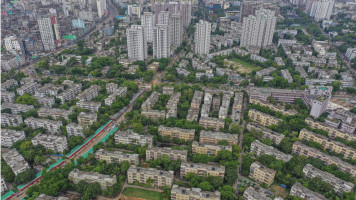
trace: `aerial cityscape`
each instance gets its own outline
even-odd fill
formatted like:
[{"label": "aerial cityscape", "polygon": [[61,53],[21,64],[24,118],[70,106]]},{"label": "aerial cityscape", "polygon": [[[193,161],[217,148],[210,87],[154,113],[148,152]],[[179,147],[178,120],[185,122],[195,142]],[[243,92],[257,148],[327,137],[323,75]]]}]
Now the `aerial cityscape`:
[{"label": "aerial cityscape", "polygon": [[10,0],[1,0],[1,200],[257,200],[356,200],[356,0]]}]

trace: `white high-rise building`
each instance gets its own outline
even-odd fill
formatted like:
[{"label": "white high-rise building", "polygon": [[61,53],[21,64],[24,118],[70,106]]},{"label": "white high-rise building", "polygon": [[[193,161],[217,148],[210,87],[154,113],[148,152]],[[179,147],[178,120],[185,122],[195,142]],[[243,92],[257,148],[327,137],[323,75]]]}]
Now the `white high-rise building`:
[{"label": "white high-rise building", "polygon": [[107,7],[106,2],[106,0],[96,0],[97,4],[97,10],[99,19],[100,18],[104,15],[104,11],[105,11]]},{"label": "white high-rise building", "polygon": [[144,12],[141,18],[141,22],[143,27],[144,27],[147,41],[148,42],[152,43],[153,39],[153,28],[155,24],[154,19],[155,19],[153,13],[151,12]]},{"label": "white high-rise building", "polygon": [[160,59],[161,58],[165,58],[170,57],[171,54],[170,45],[171,44],[169,38],[169,25],[165,24],[157,24],[155,28],[153,30],[153,57],[156,58]]},{"label": "white high-rise building", "polygon": [[147,42],[145,34],[145,30],[143,26],[139,25],[132,25],[131,28],[126,29],[127,39],[127,47],[128,55],[129,59],[134,60],[145,60],[147,57]]},{"label": "white high-rise building", "polygon": [[315,0],[313,1],[309,0],[307,3],[306,8],[308,15],[314,18],[314,20],[319,21],[323,19],[330,19],[335,2],[335,0]]},{"label": "white high-rise building", "polygon": [[181,2],[180,5],[180,13],[182,17],[183,28],[184,27],[188,27],[191,21],[191,18],[192,6],[190,2]]},{"label": "white high-rise building", "polygon": [[170,20],[169,24],[171,33],[171,37],[170,42],[171,40],[171,45],[173,45],[176,47],[180,46],[182,42],[183,38],[183,29],[182,18],[180,14],[173,14],[170,16]]},{"label": "white high-rise building", "polygon": [[158,15],[158,20],[157,24],[164,24],[168,25],[169,23],[169,21],[171,14],[169,11],[161,11]]},{"label": "white high-rise building", "polygon": [[42,42],[43,44],[44,50],[49,51],[51,51],[55,49],[56,47],[56,45],[60,46],[60,38],[57,20],[55,15],[51,17],[38,18],[37,20],[38,24]]},{"label": "white high-rise building", "polygon": [[210,45],[211,26],[211,23],[201,20],[196,24],[195,37],[194,39],[195,47],[194,49],[195,53],[200,55],[207,54],[209,53]]},{"label": "white high-rise building", "polygon": [[273,35],[275,30],[276,22],[275,12],[271,10],[265,9],[258,9],[260,10],[256,10],[256,12],[255,16],[251,15],[243,19],[243,27],[240,46],[247,46],[266,47],[272,44]]}]

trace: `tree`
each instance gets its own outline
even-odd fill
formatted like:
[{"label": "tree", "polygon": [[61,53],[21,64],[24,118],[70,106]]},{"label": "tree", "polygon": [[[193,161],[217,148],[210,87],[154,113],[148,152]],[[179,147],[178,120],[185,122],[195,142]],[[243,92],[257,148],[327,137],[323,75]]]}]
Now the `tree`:
[{"label": "tree", "polygon": [[15,179],[15,183],[17,184],[21,184],[26,183],[34,179],[36,175],[35,171],[31,168],[30,168],[25,171],[18,174]]},{"label": "tree", "polygon": [[208,182],[207,181],[200,183],[198,187],[202,189],[202,190],[209,191],[213,191],[214,190],[213,186]]},{"label": "tree", "polygon": [[36,103],[36,99],[29,94],[25,94],[17,98],[15,102],[18,103],[22,104],[35,105]]},{"label": "tree", "polygon": [[221,194],[221,200],[233,200],[237,198],[235,194],[236,194],[236,190],[231,186],[227,185],[225,185],[221,187],[220,186],[219,190]]},{"label": "tree", "polygon": [[241,133],[241,126],[237,123],[232,123],[230,126],[230,133],[232,134],[236,134],[240,135]]}]

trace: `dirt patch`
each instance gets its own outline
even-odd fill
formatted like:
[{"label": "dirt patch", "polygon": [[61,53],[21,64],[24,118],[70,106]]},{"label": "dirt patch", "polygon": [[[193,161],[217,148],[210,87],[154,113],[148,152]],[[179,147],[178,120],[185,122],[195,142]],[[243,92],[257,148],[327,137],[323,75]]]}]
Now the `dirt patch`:
[{"label": "dirt patch", "polygon": [[119,199],[122,200],[145,200],[147,199],[141,198],[132,197],[121,195],[123,196]]},{"label": "dirt patch", "polygon": [[230,68],[232,66],[238,73],[243,74],[248,74],[252,72],[252,71],[257,69],[260,67],[249,65],[250,66],[243,64],[244,63],[234,61],[230,60],[226,60],[225,59],[224,64],[226,68]]},{"label": "dirt patch", "polygon": [[280,197],[286,198],[289,194],[286,190],[286,189],[278,185],[273,185],[268,189],[271,190],[274,194],[276,196],[282,196]]}]

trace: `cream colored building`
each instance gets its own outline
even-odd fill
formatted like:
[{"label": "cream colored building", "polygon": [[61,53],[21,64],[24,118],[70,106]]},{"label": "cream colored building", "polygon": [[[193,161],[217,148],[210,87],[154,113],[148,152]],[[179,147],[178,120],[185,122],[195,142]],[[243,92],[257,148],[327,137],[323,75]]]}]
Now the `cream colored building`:
[{"label": "cream colored building", "polygon": [[166,127],[162,125],[160,125],[158,130],[160,135],[163,137],[166,136],[170,136],[171,139],[182,139],[186,141],[194,141],[195,129],[183,129],[175,127]]},{"label": "cream colored building", "polygon": [[97,114],[95,113],[87,113],[81,112],[77,117],[78,123],[85,126],[89,126],[93,124],[93,123],[97,121]]},{"label": "cream colored building", "polygon": [[181,165],[180,169],[180,173],[181,177],[183,177],[187,175],[188,173],[192,173],[196,174],[200,176],[219,176],[223,178],[224,178],[225,172],[225,167],[223,166],[218,165],[214,165],[199,163],[192,163],[182,162]]},{"label": "cream colored building", "polygon": [[345,132],[340,131],[332,127],[331,127],[324,123],[314,120],[311,118],[307,118],[306,117],[305,122],[314,129],[320,129],[325,131],[328,132],[328,136],[333,139],[333,138],[338,137],[349,141],[353,141],[356,140],[356,135],[347,133]]},{"label": "cream colored building", "polygon": [[171,187],[173,185],[174,177],[174,172],[172,171],[165,171],[159,170],[152,168],[145,168],[137,167],[132,165],[128,170],[127,173],[127,179],[129,184],[133,184],[136,180],[139,183],[143,183],[143,184],[147,183],[148,180],[153,180],[153,186],[156,187],[160,187],[167,186]]},{"label": "cream colored building", "polygon": [[238,144],[238,135],[236,134],[232,134],[220,132],[206,131],[202,130],[200,133],[200,138],[199,142],[205,144],[207,144],[218,145],[220,141],[226,141],[230,144],[228,145]]},{"label": "cream colored building", "polygon": [[171,190],[171,200],[220,200],[220,196],[221,196],[219,191],[211,192],[207,191],[203,191],[199,188],[188,188],[180,187],[177,185],[173,185],[172,189]]},{"label": "cream colored building", "polygon": [[340,142],[334,141],[322,135],[309,131],[306,129],[302,129],[299,134],[299,140],[306,140],[316,142],[320,144],[321,144],[323,149],[327,149],[334,152],[344,155],[344,158],[347,159],[356,159],[356,150]]},{"label": "cream colored building", "polygon": [[152,160],[154,160],[161,156],[166,155],[172,160],[176,160],[187,161],[187,150],[177,150],[167,147],[160,148],[158,147],[150,147],[146,149],[146,159],[147,161]]},{"label": "cream colored building", "polygon": [[356,177],[356,166],[349,163],[341,160],[340,158],[333,156],[331,156],[317,149],[308,146],[298,141],[295,141],[293,145],[293,153],[298,155],[302,155],[308,157],[317,158],[324,162],[324,164],[331,165],[333,164],[337,166],[339,170],[343,171],[344,172],[349,173],[353,176]]},{"label": "cream colored building", "polygon": [[148,110],[146,111],[142,111],[141,115],[147,118],[149,118],[155,120],[161,119],[165,119],[166,115],[166,111],[162,110],[163,111],[153,110]]},{"label": "cream colored building", "polygon": [[215,156],[217,155],[219,151],[226,150],[230,152],[232,152],[232,148],[231,146],[215,145],[205,144],[194,141],[193,140],[192,147],[192,153],[195,154],[195,153],[200,154],[205,154]]},{"label": "cream colored building", "polygon": [[116,177],[116,175],[113,176],[109,175],[104,175],[97,172],[89,172],[81,171],[78,169],[74,169],[69,173],[68,178],[69,180],[75,184],[77,184],[82,180],[88,183],[93,183],[98,182],[100,185],[102,190],[106,190],[107,188],[112,186],[117,182]]},{"label": "cream colored building", "polygon": [[200,125],[206,129],[208,128],[212,128],[216,131],[219,131],[222,127],[223,129],[225,125],[225,121],[217,118],[207,117],[201,117],[199,121],[199,125]]},{"label": "cream colored building", "polygon": [[286,110],[285,108],[278,106],[272,104],[264,101],[262,101],[256,98],[250,98],[250,101],[249,102],[253,104],[259,104],[259,105],[267,107],[276,112],[280,112],[281,114],[289,116],[294,115],[298,114],[297,113],[296,111],[292,110]]},{"label": "cream colored building", "polygon": [[259,111],[254,109],[250,109],[252,110],[249,110],[248,116],[255,122],[263,126],[277,125],[278,123],[282,121],[282,120],[265,113]]},{"label": "cream colored building", "polygon": [[138,165],[139,163],[139,155],[137,154],[131,154],[125,153],[121,151],[116,150],[114,151],[109,151],[102,149],[101,149],[96,152],[95,151],[95,155],[96,159],[102,160],[107,162],[108,163],[120,163],[124,161],[128,161],[131,165]]},{"label": "cream colored building", "polygon": [[269,186],[273,183],[276,172],[275,170],[268,168],[263,165],[257,161],[256,161],[252,163],[250,167],[250,172],[249,177],[250,177],[259,182],[267,184]]},{"label": "cream colored building", "polygon": [[247,124],[247,129],[250,131],[254,130],[259,131],[261,131],[263,134],[262,138],[265,139],[269,138],[270,139],[276,144],[278,145],[284,139],[285,135],[277,133],[277,132],[272,131],[272,130],[265,127],[252,122]]}]

